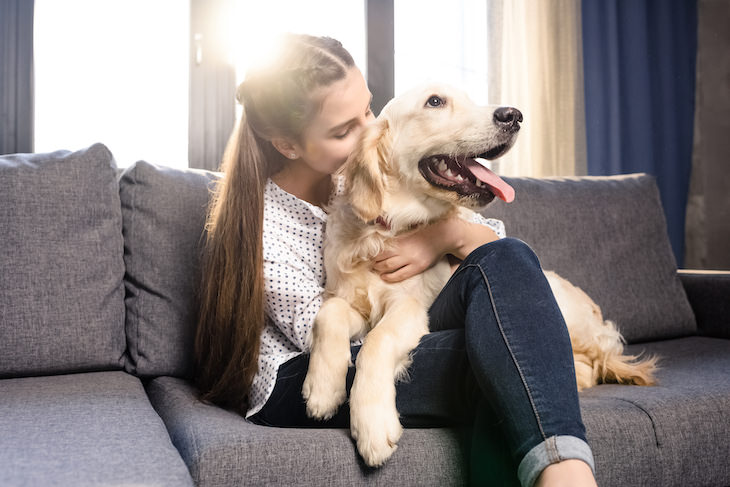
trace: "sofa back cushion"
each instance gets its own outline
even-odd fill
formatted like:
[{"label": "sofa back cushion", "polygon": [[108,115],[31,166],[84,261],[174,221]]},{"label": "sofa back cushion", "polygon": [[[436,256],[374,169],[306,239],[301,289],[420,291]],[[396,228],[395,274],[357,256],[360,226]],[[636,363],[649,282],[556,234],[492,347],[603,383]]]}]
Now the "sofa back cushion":
[{"label": "sofa back cushion", "polygon": [[97,144],[78,152],[60,151],[48,154],[21,154],[0,156],[0,378],[122,368],[125,350],[122,222],[114,160],[107,147]]},{"label": "sofa back cushion", "polygon": [[486,208],[484,214],[504,221],[507,235],[525,240],[536,252],[544,269],[554,270],[588,293],[602,308],[604,318],[614,320],[627,341],[634,342],[692,334],[696,332],[695,319],[676,271],[676,264],[667,235],[666,224],[655,179],[645,174],[622,176],[549,179],[504,178],[515,187],[516,198],[510,205],[498,200]]},{"label": "sofa back cushion", "polygon": [[199,170],[184,170],[157,166],[140,160],[125,170],[120,179],[120,192],[123,218],[126,299],[126,330],[128,346],[128,360],[125,366],[129,372],[142,376],[165,376],[190,377],[197,302],[196,291],[199,280],[199,258],[203,243],[205,218],[210,192],[219,176],[215,173]]}]

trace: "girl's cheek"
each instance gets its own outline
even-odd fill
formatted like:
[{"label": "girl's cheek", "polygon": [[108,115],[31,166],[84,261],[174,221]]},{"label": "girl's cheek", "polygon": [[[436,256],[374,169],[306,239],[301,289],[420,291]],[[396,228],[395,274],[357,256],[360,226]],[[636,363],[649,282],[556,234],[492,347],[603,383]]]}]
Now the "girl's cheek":
[{"label": "girl's cheek", "polygon": [[352,137],[345,146],[342,151],[343,156],[346,158],[354,151],[357,144],[358,137]]},{"label": "girl's cheek", "polygon": [[307,142],[304,147],[305,151],[311,159],[316,160],[320,159],[322,152],[320,146],[317,144]]},{"label": "girl's cheek", "polygon": [[337,141],[336,143],[332,143],[327,146],[326,151],[328,155],[330,160],[341,160],[343,163],[354,149],[355,144],[348,141]]}]

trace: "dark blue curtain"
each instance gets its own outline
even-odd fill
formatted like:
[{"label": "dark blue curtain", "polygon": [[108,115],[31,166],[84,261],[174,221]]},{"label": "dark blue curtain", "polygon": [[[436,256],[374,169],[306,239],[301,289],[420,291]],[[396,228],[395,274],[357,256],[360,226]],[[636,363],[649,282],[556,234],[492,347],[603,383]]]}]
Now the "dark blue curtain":
[{"label": "dark blue curtain", "polygon": [[582,10],[588,175],[601,175],[644,172],[654,175],[657,179],[665,212],[670,240],[679,266],[683,259],[685,215],[690,175],[693,138],[696,51],[697,47],[697,0],[582,0]]}]

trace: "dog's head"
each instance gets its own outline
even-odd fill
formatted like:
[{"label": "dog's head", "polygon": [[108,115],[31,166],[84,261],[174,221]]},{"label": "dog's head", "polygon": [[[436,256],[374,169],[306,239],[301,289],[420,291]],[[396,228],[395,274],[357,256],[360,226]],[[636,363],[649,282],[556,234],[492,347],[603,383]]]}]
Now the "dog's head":
[{"label": "dog's head", "polygon": [[475,209],[488,205],[496,196],[508,202],[514,198],[514,192],[510,186],[485,166],[487,160],[495,159],[508,151],[515,142],[523,116],[517,109],[504,107],[497,108],[476,105],[461,91],[444,84],[430,84],[413,90],[391,100],[384,108],[378,118],[364,130],[357,146],[343,168],[346,177],[348,198],[356,214],[365,221],[370,221],[406,205],[428,207],[432,214],[434,208],[445,209],[456,204]]}]

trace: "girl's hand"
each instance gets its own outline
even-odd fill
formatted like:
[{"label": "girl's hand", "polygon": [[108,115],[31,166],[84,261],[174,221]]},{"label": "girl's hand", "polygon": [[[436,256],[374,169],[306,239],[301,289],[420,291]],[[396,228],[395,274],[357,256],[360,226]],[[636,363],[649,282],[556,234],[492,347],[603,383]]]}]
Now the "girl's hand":
[{"label": "girl's hand", "polygon": [[391,283],[399,282],[419,274],[434,265],[446,255],[453,255],[457,260],[462,260],[472,251],[483,244],[498,239],[497,235],[489,228],[483,225],[468,222],[458,217],[454,216],[415,230],[397,237],[389,249],[376,256],[373,266],[374,270],[379,273],[384,281]]},{"label": "girl's hand", "polygon": [[429,226],[423,227],[397,237],[389,249],[384,251],[375,257],[373,269],[380,274],[384,281],[392,283],[399,282],[419,274],[439,261],[445,254],[445,244],[438,238],[434,238],[434,227],[439,227],[439,222]]}]

